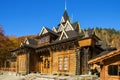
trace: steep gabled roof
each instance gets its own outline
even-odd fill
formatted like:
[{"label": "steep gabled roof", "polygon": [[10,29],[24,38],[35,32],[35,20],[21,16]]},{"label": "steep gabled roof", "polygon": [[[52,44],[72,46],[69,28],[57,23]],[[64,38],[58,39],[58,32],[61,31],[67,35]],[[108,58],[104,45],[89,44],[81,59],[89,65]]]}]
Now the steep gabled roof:
[{"label": "steep gabled roof", "polygon": [[71,24],[74,29],[75,30],[81,32],[80,26],[79,22],[75,22]]},{"label": "steep gabled roof", "polygon": [[71,30],[69,31],[66,32],[66,33],[70,39],[71,38],[76,37],[80,35],[78,32]]},{"label": "steep gabled roof", "polygon": [[68,20],[70,23],[70,19],[66,10],[65,9],[63,16],[65,22]]}]

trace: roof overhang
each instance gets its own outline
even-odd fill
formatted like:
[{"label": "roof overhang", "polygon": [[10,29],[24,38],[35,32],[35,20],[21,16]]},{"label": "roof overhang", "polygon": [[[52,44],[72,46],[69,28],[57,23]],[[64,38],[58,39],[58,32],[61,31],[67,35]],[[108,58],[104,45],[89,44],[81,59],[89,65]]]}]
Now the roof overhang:
[{"label": "roof overhang", "polygon": [[106,59],[116,56],[120,54],[120,47],[119,49],[109,52],[106,54],[102,56],[98,57],[94,59],[89,60],[88,63],[89,64],[94,64],[99,63]]}]

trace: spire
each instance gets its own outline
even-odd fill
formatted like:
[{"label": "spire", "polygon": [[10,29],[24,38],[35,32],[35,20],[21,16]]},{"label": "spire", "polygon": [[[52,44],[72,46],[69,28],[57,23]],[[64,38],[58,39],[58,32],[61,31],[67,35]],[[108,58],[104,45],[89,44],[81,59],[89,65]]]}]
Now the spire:
[{"label": "spire", "polygon": [[67,10],[66,0],[65,1],[65,10]]},{"label": "spire", "polygon": [[66,0],[65,1],[65,10],[60,22],[61,23],[63,23],[69,21],[70,23],[70,19],[67,12]]}]

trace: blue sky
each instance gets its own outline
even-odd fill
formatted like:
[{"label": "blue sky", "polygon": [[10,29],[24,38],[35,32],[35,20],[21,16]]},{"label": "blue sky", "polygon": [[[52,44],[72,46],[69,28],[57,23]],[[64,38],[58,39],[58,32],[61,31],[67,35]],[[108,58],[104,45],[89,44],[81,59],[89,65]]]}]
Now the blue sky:
[{"label": "blue sky", "polygon": [[[45,26],[51,29],[53,26],[57,26],[59,23],[63,14],[64,10],[65,0],[0,0],[0,24],[2,24],[4,29],[5,34],[11,36],[9,35],[19,36],[23,36],[37,34],[40,32],[42,27]],[[82,29],[92,27],[92,28],[98,26],[98,27],[107,28],[115,28],[116,30],[120,30],[120,0],[66,0],[67,7],[67,11],[73,22],[78,21],[79,21],[80,24]]]}]

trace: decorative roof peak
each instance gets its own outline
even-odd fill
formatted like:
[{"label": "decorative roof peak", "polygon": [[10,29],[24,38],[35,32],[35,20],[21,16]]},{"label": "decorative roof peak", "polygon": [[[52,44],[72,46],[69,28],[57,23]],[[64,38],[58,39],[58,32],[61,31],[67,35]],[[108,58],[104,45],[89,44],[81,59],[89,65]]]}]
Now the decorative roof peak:
[{"label": "decorative roof peak", "polygon": [[70,23],[70,19],[68,15],[67,10],[65,10],[62,17],[61,22],[62,23],[69,21]]}]

